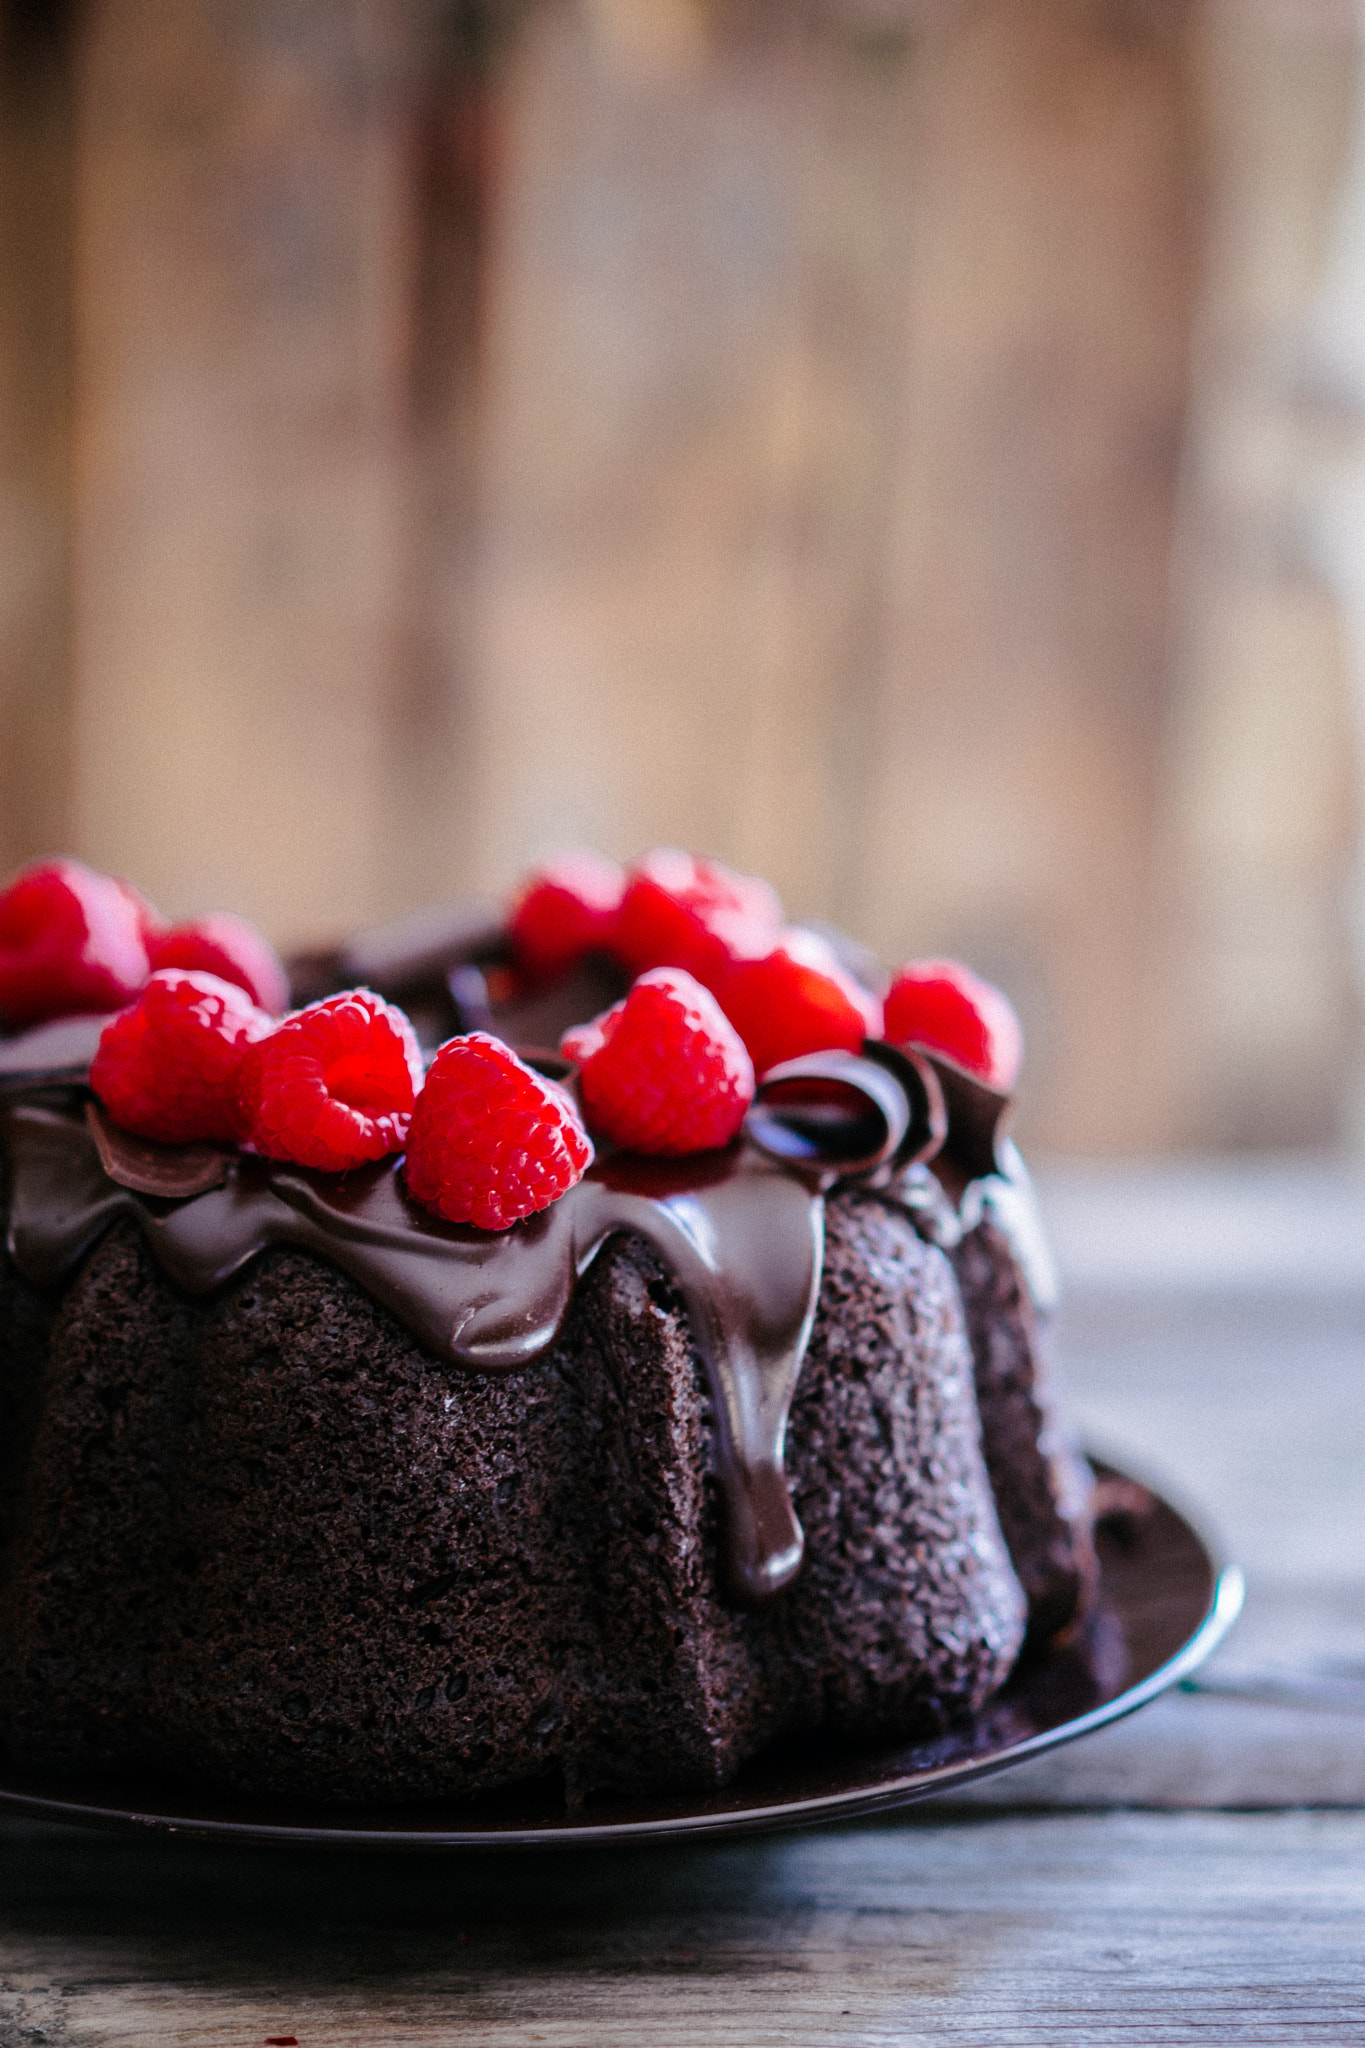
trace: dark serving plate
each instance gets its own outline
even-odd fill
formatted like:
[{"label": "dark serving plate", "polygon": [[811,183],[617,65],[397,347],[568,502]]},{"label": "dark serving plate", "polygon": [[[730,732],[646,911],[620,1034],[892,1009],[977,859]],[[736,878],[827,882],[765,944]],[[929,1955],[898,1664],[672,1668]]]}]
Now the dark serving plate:
[{"label": "dark serving plate", "polygon": [[1224,1635],[1241,1608],[1244,1581],[1237,1567],[1221,1563],[1191,1523],[1156,1491],[1093,1459],[1099,1487],[1100,1600],[1083,1633],[1022,1665],[986,1708],[947,1734],[929,1741],[870,1747],[810,1738],[775,1745],[723,1790],[597,1799],[569,1813],[556,1789],[539,1784],[473,1803],[335,1809],[246,1802],[144,1781],[86,1784],[25,1777],[0,1764],[0,1811],[95,1827],[349,1848],[499,1850],[731,1834],[853,1818],[889,1810],[989,1774],[1093,1731],[1137,1709],[1193,1671]]}]

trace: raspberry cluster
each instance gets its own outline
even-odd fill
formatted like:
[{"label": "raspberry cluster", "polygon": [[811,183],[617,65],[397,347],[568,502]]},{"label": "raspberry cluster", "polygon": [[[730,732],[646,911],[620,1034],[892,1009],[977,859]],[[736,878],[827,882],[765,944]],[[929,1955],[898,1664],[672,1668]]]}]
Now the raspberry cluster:
[{"label": "raspberry cluster", "polygon": [[413,1028],[404,1013],[368,990],[356,989],[320,1001],[287,1018],[244,1053],[236,1088],[243,1122],[252,1147],[268,1157],[335,1173],[382,1158],[404,1147],[423,1076],[422,1057]]},{"label": "raspberry cluster", "polygon": [[19,1029],[61,1016],[121,1009],[144,988],[155,971],[174,969],[204,972],[241,989],[256,1007],[275,1015],[288,1003],[288,982],[277,955],[254,926],[225,912],[170,927],[142,895],[121,879],[97,873],[74,860],[58,859],[28,866],[0,895],[0,1020]]},{"label": "raspberry cluster", "polygon": [[594,1153],[571,1098],[533,1072],[503,1043],[479,1033],[452,1040],[439,1052],[424,1083],[422,1055],[408,1017],[367,989],[330,996],[276,1023],[234,986],[203,972],[167,970],[154,974],[134,1003],[105,1026],[91,1071],[92,1089],[115,1122],[142,1137],[171,1142],[205,1139],[239,1143],[269,1158],[329,1173],[344,1172],[406,1149],[405,1174],[412,1195],[448,1219],[498,1231],[548,1205],[581,1178]]},{"label": "raspberry cluster", "polygon": [[[827,939],[810,929],[785,925],[779,900],[766,882],[676,849],[655,849],[627,872],[591,854],[563,854],[527,878],[511,911],[510,932],[521,969],[530,980],[561,974],[592,950],[609,955],[631,975],[648,978],[657,969],[679,970],[715,999],[708,1029],[715,1030],[715,1007],[741,1042],[758,1077],[791,1058],[831,1049],[859,1051],[868,1038],[920,1046],[942,1056],[999,1091],[1013,1087],[1023,1054],[1018,1018],[1002,993],[954,961],[910,961],[891,982],[884,997],[849,970]],[[603,1131],[640,1150],[678,1149],[651,1125],[641,1136],[625,1103],[638,1084],[612,1079],[603,1038],[618,1030],[620,1007],[566,1037],[563,1049],[582,1064],[584,1099]],[[696,1080],[696,1054],[683,1051],[676,1033],[671,1047],[656,1049],[654,1087],[696,1101],[708,1093]]]},{"label": "raspberry cluster", "polygon": [[140,1136],[165,1142],[208,1140],[230,1143],[243,1141],[250,1132],[238,1095],[238,1078],[247,1050],[271,1032],[273,1021],[241,988],[215,975],[194,970],[163,969],[153,974],[132,1006],[115,1016],[104,1029],[91,1068],[91,1088],[116,1123]]},{"label": "raspberry cluster", "polygon": [[955,960],[909,961],[892,982],[885,1001],[885,1035],[893,1042],[912,1044],[943,1055],[999,1093],[1009,1093],[1016,1085],[1023,1058],[1023,1034],[1017,1014],[1002,992]]},{"label": "raspberry cluster", "polygon": [[442,1046],[426,1074],[414,1030],[404,1013],[367,989],[347,990],[280,1018],[289,992],[281,964],[255,928],[224,913],[170,928],[130,885],[64,860],[29,867],[0,896],[0,1016],[13,1027],[81,1011],[113,1010],[91,1069],[91,1087],[115,1122],[141,1137],[171,1143],[207,1139],[322,1172],[341,1173],[405,1150],[404,1173],[410,1194],[448,1220],[497,1231],[548,1206],[581,1178],[595,1155],[586,1124],[614,1146],[673,1157],[727,1146],[738,1136],[760,1076],[789,1058],[882,1037],[935,1052],[1001,1093],[1013,1087],[1023,1052],[1018,1019],[1000,992],[952,961],[908,962],[881,997],[850,973],[823,936],[783,924],[781,906],[767,883],[670,848],[649,853],[628,873],[593,854],[564,855],[528,879],[510,914],[510,934],[524,978],[561,976],[590,951],[608,952],[635,977],[623,1001],[563,1037],[583,1105],[489,1034],[473,1031]]},{"label": "raspberry cluster", "polygon": [[768,883],[698,856],[668,848],[648,852],[628,873],[592,856],[590,867],[580,867],[584,855],[563,855],[528,877],[511,911],[510,932],[521,968],[532,979],[563,971],[591,950],[607,953],[633,977],[663,967],[682,970],[709,992],[743,1043],[757,1074],[800,1054],[834,1047],[857,1051],[866,1037],[882,1034],[881,1008],[877,995],[847,971],[828,942],[812,931],[785,925],[780,901]]}]

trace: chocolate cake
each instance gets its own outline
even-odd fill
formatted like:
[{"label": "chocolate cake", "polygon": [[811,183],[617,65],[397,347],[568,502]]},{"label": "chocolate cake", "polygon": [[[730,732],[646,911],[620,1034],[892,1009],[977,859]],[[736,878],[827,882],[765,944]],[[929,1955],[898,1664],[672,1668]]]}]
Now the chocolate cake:
[{"label": "chocolate cake", "polygon": [[[553,1205],[499,1233],[444,1221],[412,1200],[395,1157],[332,1175],[215,1144],[155,1145],[112,1127],[87,1089],[99,1019],[46,1025],[0,1043],[8,1233],[0,1270],[0,1742],[21,1768],[79,1776],[146,1769],[241,1793],[334,1802],[469,1797],[527,1778],[556,1778],[574,1802],[604,1790],[721,1783],[777,1734],[821,1728],[857,1740],[941,1730],[999,1688],[1025,1645],[1073,1625],[1094,1583],[1082,1467],[1058,1436],[1043,1385],[1037,1308],[1045,1306],[1026,1176],[999,1128],[1006,1097],[941,1056],[905,1045],[817,1055],[767,1076],[741,1138],[723,1152],[660,1160],[609,1150]],[[358,980],[406,1000],[430,1042],[471,1023],[545,1041],[610,998],[612,969],[590,961],[533,1002],[496,1000],[505,941],[495,919],[465,910],[416,932],[378,934],[298,968],[299,998]]]}]

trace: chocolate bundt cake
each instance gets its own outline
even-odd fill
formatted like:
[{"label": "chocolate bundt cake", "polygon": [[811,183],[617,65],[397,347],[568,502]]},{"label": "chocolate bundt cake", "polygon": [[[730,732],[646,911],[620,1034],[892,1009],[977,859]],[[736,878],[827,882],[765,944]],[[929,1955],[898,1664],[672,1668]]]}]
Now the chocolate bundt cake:
[{"label": "chocolate bundt cake", "polygon": [[[394,1155],[338,1174],[214,1142],[156,1143],[119,1129],[90,1093],[89,1067],[104,1017],[43,1024],[0,1041],[7,1238],[0,1276],[0,1743],[20,1768],[79,1776],[144,1769],[240,1793],[341,1802],[464,1797],[552,1775],[575,1802],[601,1790],[720,1784],[776,1735],[819,1728],[862,1739],[942,1730],[1001,1686],[1026,1643],[1073,1626],[1094,1589],[1083,1468],[1057,1433],[1045,1394],[1037,1317],[1047,1295],[1026,1175],[999,1127],[1007,1096],[935,1049],[870,1041],[779,1064],[764,1077],[740,1137],[723,1150],[652,1159],[609,1147],[558,1200],[500,1232],[449,1221],[414,1200]],[[525,1047],[591,1015],[626,985],[591,956],[546,985],[511,981],[501,922],[464,909],[297,964],[297,1001],[360,982],[406,1004],[428,1043],[481,1026]]]}]

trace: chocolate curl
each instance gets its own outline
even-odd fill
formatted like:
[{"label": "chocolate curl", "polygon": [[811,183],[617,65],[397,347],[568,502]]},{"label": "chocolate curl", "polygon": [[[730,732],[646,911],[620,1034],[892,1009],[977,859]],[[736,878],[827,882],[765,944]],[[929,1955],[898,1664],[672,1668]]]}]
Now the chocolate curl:
[{"label": "chocolate curl", "polygon": [[208,1192],[225,1181],[232,1153],[209,1141],[166,1144],[135,1136],[112,1123],[97,1101],[91,1100],[85,1106],[85,1119],[105,1174],[117,1185],[148,1196],[181,1200]]},{"label": "chocolate curl", "polygon": [[869,1044],[863,1056],[833,1049],[781,1063],[764,1075],[745,1123],[748,1137],[764,1155],[789,1165],[806,1166],[835,1178],[866,1175],[893,1164],[904,1165],[932,1156],[942,1144],[947,1126],[942,1090],[931,1068],[916,1054]]},{"label": "chocolate curl", "polygon": [[958,1201],[968,1184],[985,1177],[1009,1174],[1005,1158],[1006,1130],[1013,1103],[1012,1096],[989,1087],[986,1083],[933,1049],[916,1048],[918,1055],[930,1065],[940,1084],[947,1111],[947,1132],[941,1152],[933,1159],[933,1170],[953,1200]]}]

